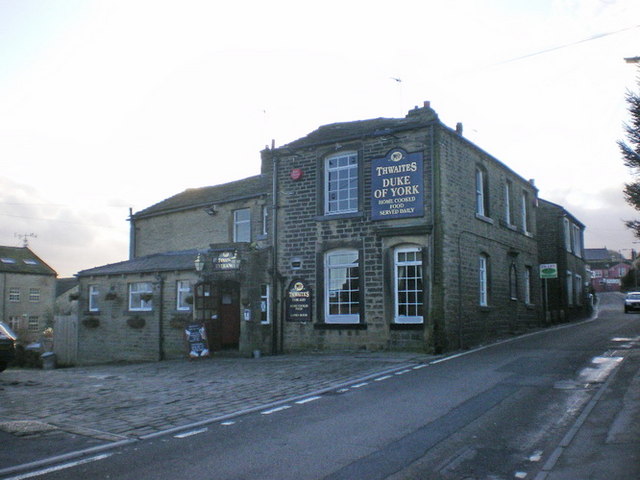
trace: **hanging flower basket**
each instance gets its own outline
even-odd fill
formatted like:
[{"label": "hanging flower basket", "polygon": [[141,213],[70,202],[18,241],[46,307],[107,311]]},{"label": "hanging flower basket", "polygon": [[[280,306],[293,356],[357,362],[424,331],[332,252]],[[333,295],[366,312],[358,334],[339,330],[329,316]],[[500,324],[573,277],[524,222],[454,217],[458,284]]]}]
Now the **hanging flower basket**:
[{"label": "hanging flower basket", "polygon": [[143,328],[146,324],[146,322],[144,318],[140,317],[131,317],[126,320],[128,321],[127,322],[128,326],[134,329],[139,329]]},{"label": "hanging flower basket", "polygon": [[87,328],[92,329],[96,328],[100,325],[100,321],[98,318],[92,317],[87,317],[82,320],[82,324]]}]

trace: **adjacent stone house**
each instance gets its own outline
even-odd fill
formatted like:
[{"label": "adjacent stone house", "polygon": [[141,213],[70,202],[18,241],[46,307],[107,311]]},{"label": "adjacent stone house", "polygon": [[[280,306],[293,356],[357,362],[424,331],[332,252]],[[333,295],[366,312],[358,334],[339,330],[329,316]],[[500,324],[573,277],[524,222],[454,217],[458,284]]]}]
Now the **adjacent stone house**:
[{"label": "adjacent stone house", "polygon": [[591,305],[589,299],[590,283],[584,258],[584,225],[576,218],[561,206],[545,200],[540,199],[538,213],[538,229],[540,260],[541,265],[556,266],[555,278],[543,278],[543,305],[547,322],[557,322],[584,317],[588,312]]},{"label": "adjacent stone house", "polygon": [[454,130],[441,123],[428,101],[402,118],[383,118],[327,125],[283,146],[264,149],[260,174],[240,181],[186,191],[131,215],[130,260],[80,272],[79,363],[92,363],[119,360],[154,360],[187,356],[185,331],[203,325],[210,350],[235,350],[244,355],[298,351],[396,349],[438,352],[469,347],[546,324],[538,268],[540,261],[538,225],[539,201],[535,185],[465,138],[460,124]]},{"label": "adjacent stone house", "polygon": [[52,326],[55,297],[55,289],[57,273],[32,251],[27,247],[14,247],[0,246],[0,290],[2,297],[0,304],[0,320],[8,324],[19,336],[21,340],[26,342],[40,340],[46,328]]}]

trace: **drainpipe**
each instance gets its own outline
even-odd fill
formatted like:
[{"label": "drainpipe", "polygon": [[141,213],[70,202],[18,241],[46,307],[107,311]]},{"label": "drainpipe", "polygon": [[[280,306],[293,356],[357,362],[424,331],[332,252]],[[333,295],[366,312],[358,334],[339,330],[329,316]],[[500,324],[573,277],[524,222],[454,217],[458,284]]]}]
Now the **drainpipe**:
[{"label": "drainpipe", "polygon": [[272,334],[272,353],[277,354],[283,351],[283,337],[282,327],[278,313],[278,301],[280,297],[280,290],[278,282],[278,255],[277,251],[278,243],[278,200],[277,157],[275,153],[275,141],[272,140],[271,150],[272,168],[272,270],[272,291],[270,294],[272,299],[271,312],[271,318],[273,323]]}]

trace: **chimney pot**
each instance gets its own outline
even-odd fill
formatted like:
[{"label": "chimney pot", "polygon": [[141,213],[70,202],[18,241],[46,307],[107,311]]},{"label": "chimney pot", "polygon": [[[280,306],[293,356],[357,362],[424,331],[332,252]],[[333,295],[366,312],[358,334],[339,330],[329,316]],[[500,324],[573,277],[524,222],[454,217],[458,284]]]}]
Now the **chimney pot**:
[{"label": "chimney pot", "polygon": [[463,131],[463,124],[460,122],[459,121],[456,125],[456,132],[458,135],[462,135]]}]

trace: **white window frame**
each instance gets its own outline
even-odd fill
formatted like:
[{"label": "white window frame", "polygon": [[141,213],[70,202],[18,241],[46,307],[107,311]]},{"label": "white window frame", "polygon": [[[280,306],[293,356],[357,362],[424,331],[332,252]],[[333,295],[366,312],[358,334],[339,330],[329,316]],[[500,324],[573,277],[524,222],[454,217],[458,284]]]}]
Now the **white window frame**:
[{"label": "white window frame", "polygon": [[573,275],[571,271],[567,271],[566,273],[565,282],[567,290],[567,305],[571,307],[574,303],[573,284]]},{"label": "white window frame", "polygon": [[476,166],[475,177],[476,199],[476,214],[484,217],[488,217],[487,206],[486,202],[487,198],[486,186],[486,172],[481,168]]},{"label": "white window frame", "polygon": [[89,311],[96,312],[100,310],[99,305],[99,296],[100,292],[99,290],[99,286],[95,284],[91,284],[88,289],[89,307]]},{"label": "white window frame", "polygon": [[582,246],[581,243],[581,230],[578,225],[572,224],[572,246],[574,255],[581,257]]},{"label": "white window frame", "polygon": [[482,308],[488,306],[488,267],[489,259],[488,255],[484,254],[480,254],[478,258],[478,265],[479,294],[479,304]]},{"label": "white window frame", "polygon": [[134,282],[128,284],[129,290],[129,311],[152,311],[152,300],[146,301],[140,297],[144,294],[153,294],[153,287],[151,282]]},{"label": "white window frame", "polygon": [[[361,278],[359,264],[360,255],[357,249],[339,249],[330,251],[325,254],[324,271],[325,287],[324,302],[326,323],[347,324],[355,324],[360,323],[361,304],[360,285]],[[355,255],[355,261],[345,262],[339,259]],[[339,313],[332,313],[332,306],[337,306]],[[357,276],[352,276],[352,268],[357,268]],[[340,288],[336,288],[336,280],[341,280]],[[347,302],[340,299],[343,295],[347,296]],[[352,288],[341,289],[346,284]],[[357,297],[357,302],[353,300],[353,296]],[[355,287],[353,284],[355,279]]]},{"label": "white window frame", "polygon": [[572,245],[571,240],[571,227],[570,222],[568,218],[564,217],[563,220],[563,228],[564,240],[565,248],[567,252],[571,252]]},{"label": "white window frame", "polygon": [[191,295],[193,297],[191,282],[187,280],[176,280],[176,310],[181,311],[191,311],[191,306],[186,302],[186,298]]},{"label": "white window frame", "polygon": [[266,325],[271,324],[271,313],[270,290],[270,284],[261,284],[261,291],[260,289],[261,297],[260,309],[261,317],[261,324]]},{"label": "white window frame", "polygon": [[29,302],[33,303],[37,303],[40,302],[41,296],[41,292],[40,288],[35,287],[31,287],[29,290]]},{"label": "white window frame", "polygon": [[269,211],[269,207],[265,205],[265,206],[262,207],[262,235],[268,235],[268,227]]},{"label": "white window frame", "polygon": [[[247,243],[251,242],[251,212],[250,208],[244,208],[242,209],[234,210],[233,215],[233,242],[243,243]],[[246,214],[246,218],[240,216]]]},{"label": "white window frame", "polygon": [[531,298],[532,286],[531,282],[532,276],[532,266],[526,266],[524,270],[524,284],[523,288],[524,292],[524,301],[526,305],[531,305]]},{"label": "white window frame", "polygon": [[512,196],[512,183],[510,180],[506,180],[504,193],[505,197],[504,202],[505,200],[505,223],[510,226],[514,225],[513,211],[511,198]]},{"label": "white window frame", "polygon": [[21,301],[20,288],[18,287],[10,287],[9,290],[8,294],[8,298],[9,302],[12,302],[17,303]]},{"label": "white window frame", "polygon": [[[394,252],[394,322],[398,324],[420,324],[424,323],[424,283],[422,249],[418,247],[407,246],[397,248]],[[410,281],[415,281],[416,284],[415,289],[406,288],[402,290],[400,288],[401,279],[400,272],[403,267],[406,271],[410,267],[416,267],[416,275],[411,277],[405,275],[404,279]],[[409,309],[416,310],[417,315],[404,315],[400,313],[401,305],[405,305]],[[401,261],[399,258],[402,253],[407,254],[415,254],[416,259],[412,260],[405,260]],[[404,292],[405,296],[415,295],[415,301],[401,301],[401,297]]]},{"label": "white window frame", "polygon": [[[324,169],[324,212],[328,215],[358,212],[359,172],[358,157],[357,152],[345,152],[325,158]],[[335,165],[330,164],[335,161]]]},{"label": "white window frame", "polygon": [[525,235],[531,235],[529,228],[531,222],[530,215],[529,192],[523,189],[521,200],[522,229],[522,230]]}]

